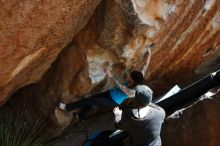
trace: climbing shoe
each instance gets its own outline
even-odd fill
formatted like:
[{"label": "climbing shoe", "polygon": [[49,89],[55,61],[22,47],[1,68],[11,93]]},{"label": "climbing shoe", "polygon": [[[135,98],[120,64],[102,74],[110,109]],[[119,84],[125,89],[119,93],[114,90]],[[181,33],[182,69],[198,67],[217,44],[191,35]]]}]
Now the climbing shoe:
[{"label": "climbing shoe", "polygon": [[66,111],[66,104],[62,101],[58,101],[56,104],[59,109]]}]

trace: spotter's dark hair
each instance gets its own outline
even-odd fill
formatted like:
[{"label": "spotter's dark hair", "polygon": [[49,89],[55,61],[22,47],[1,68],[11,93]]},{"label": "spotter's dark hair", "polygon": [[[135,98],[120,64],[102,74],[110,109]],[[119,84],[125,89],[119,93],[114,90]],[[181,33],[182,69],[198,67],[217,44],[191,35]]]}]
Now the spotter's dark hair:
[{"label": "spotter's dark hair", "polygon": [[141,72],[137,71],[132,71],[130,74],[130,75],[132,79],[136,85],[143,85],[145,80],[143,74]]}]

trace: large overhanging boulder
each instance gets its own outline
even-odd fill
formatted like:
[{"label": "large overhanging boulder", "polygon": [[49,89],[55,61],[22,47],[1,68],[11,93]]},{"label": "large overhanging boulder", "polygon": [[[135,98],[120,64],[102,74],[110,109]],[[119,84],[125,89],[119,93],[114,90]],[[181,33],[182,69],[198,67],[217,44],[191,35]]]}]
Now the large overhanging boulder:
[{"label": "large overhanging boulder", "polygon": [[106,67],[111,65],[113,74],[117,76],[123,74],[125,70],[142,68],[146,60],[146,48],[155,43],[155,47],[152,51],[152,59],[146,75],[147,83],[153,89],[155,94],[161,94],[175,84],[185,85],[202,76],[219,68],[220,36],[220,4],[219,0],[196,1],[197,0],[178,0],[180,1],[168,0],[155,1],[147,0],[108,0],[102,1],[99,5],[99,0],[91,0],[69,1],[55,0],[50,2],[44,1],[0,2],[1,11],[0,16],[1,20],[0,31],[1,32],[0,39],[0,103],[3,104],[12,96],[7,105],[11,108],[15,108],[15,104],[18,106],[26,103],[27,113],[32,116],[50,116],[52,124],[66,127],[70,123],[71,117],[67,116],[61,112],[55,112],[55,102],[61,99],[68,103],[81,99],[85,95],[97,93],[112,87],[110,81],[106,79],[103,70]]},{"label": "large overhanging boulder", "polygon": [[9,97],[19,89],[32,83],[35,83],[41,79],[44,74],[55,60],[57,56],[72,40],[75,34],[86,25],[90,17],[101,0],[82,0],[66,1],[60,0],[32,1],[26,0],[22,1],[16,0],[11,1],[0,1],[0,7],[1,11],[0,16],[1,21],[0,24],[0,92],[0,103],[1,105],[6,102]]},{"label": "large overhanging boulder", "polygon": [[163,145],[166,146],[174,145],[177,146],[197,146],[195,145],[202,146],[208,146],[219,145],[219,141],[218,138],[220,134],[219,118],[220,110],[220,94],[218,94],[212,99],[207,98],[200,101],[199,101],[186,109],[177,112],[166,119],[164,125],[163,124],[162,137]]}]

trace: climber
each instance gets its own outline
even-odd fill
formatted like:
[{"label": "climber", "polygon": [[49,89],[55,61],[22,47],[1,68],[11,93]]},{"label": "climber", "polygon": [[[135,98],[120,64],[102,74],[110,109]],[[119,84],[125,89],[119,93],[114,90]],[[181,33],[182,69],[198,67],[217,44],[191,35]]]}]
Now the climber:
[{"label": "climber", "polygon": [[136,88],[136,95],[135,97],[136,107],[121,110],[117,107],[115,107],[113,111],[115,115],[115,117],[116,127],[127,132],[130,138],[131,138],[131,142],[133,146],[161,146],[161,140],[160,135],[161,127],[165,117],[165,113],[164,109],[152,103],[151,104],[152,98],[152,90],[148,87],[144,85],[138,85]]},{"label": "climber", "polygon": [[[131,89],[137,85],[144,84],[144,78],[141,72],[136,71],[132,71],[128,77],[128,83],[127,81],[125,85],[120,84],[117,80],[113,79],[117,85],[118,86],[109,90],[96,95],[85,98],[79,101],[67,104],[65,104],[62,102],[59,103],[58,106],[61,109],[67,111],[76,110],[74,109],[89,107],[87,106],[95,105],[99,107],[106,108],[113,108],[118,106],[125,100],[129,98],[131,98],[135,96],[135,90]],[[106,73],[109,77],[113,78],[109,71],[106,72]]]},{"label": "climber", "polygon": [[[133,98],[135,95],[135,90],[131,89],[138,85],[143,85],[145,81],[143,73],[142,73],[138,71],[133,71],[127,76],[128,82],[127,81],[124,85],[120,84],[117,80],[116,81],[107,68],[104,72],[116,83],[117,87],[113,88],[109,90],[96,95],[85,98],[79,101],[67,104],[63,103],[65,102],[60,102],[59,101],[58,106],[61,110],[68,111],[66,112],[71,111],[79,108],[83,108],[83,109],[77,117],[80,118],[84,118],[86,114],[87,116],[88,111],[91,109],[92,105],[95,105],[99,107],[106,108],[113,108],[118,106],[124,102],[122,101],[124,101],[129,98]],[[146,62],[146,64],[143,69],[142,72],[146,72],[147,67],[149,64],[150,59],[151,55],[151,51],[149,47],[147,50],[148,56]]]}]

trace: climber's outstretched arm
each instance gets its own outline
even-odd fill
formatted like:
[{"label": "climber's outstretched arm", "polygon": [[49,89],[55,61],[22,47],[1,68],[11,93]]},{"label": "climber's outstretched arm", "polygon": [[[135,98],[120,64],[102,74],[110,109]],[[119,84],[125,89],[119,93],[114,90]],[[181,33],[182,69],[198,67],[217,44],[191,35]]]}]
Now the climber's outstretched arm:
[{"label": "climber's outstretched arm", "polygon": [[147,59],[145,64],[141,72],[142,72],[142,73],[144,76],[146,72],[150,62],[152,52],[151,54],[151,48],[147,48]]},{"label": "climber's outstretched arm", "polygon": [[120,83],[112,76],[111,72],[107,69],[106,68],[105,72],[112,80],[113,78],[113,80],[116,84],[124,93],[128,95],[129,98],[135,97],[135,90],[133,90]]},{"label": "climber's outstretched arm", "polygon": [[123,92],[127,94],[129,98],[135,97],[135,90],[130,89],[124,85],[119,83],[118,81],[113,78],[113,79],[117,85]]}]

